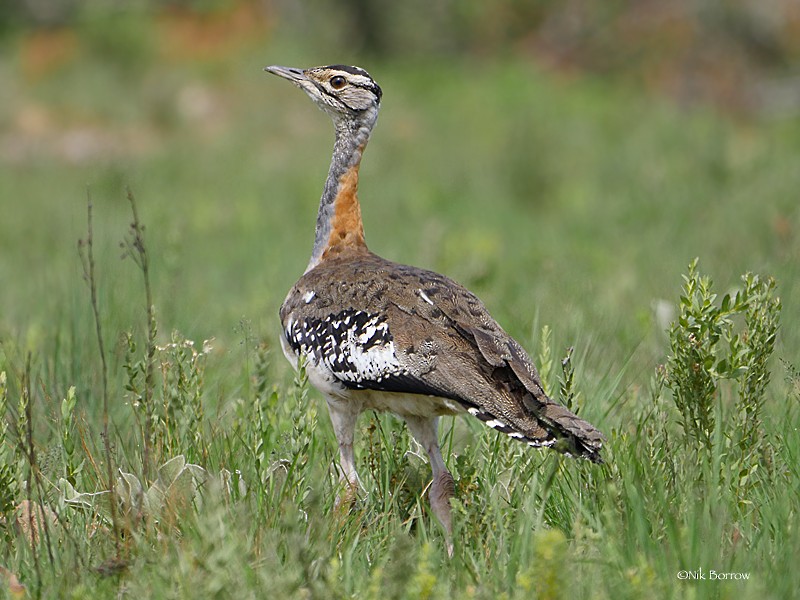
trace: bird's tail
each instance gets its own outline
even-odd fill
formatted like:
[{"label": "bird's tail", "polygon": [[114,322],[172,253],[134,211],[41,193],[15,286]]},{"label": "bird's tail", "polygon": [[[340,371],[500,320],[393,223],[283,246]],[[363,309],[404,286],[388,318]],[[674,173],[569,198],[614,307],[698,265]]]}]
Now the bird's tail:
[{"label": "bird's tail", "polygon": [[552,448],[557,451],[582,457],[596,463],[603,463],[600,453],[605,437],[601,432],[588,422],[580,418],[565,407],[551,401],[544,406],[542,411],[537,415],[547,430],[553,434],[556,440]]},{"label": "bird's tail", "polygon": [[521,418],[506,418],[495,415],[486,407],[466,406],[468,412],[489,426],[519,442],[526,443],[532,447],[547,447],[566,455],[584,458],[596,463],[603,463],[600,453],[604,439],[603,434],[588,422],[578,417],[566,408],[551,401],[542,405],[530,396],[529,401],[524,403],[530,410]]}]

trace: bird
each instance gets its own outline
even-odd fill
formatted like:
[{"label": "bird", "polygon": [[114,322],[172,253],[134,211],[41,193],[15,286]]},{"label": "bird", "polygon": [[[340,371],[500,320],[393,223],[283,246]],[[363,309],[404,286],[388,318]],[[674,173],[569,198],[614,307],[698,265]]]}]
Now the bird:
[{"label": "bird", "polygon": [[265,66],[265,71],[289,80],[332,118],[335,134],[332,157],[319,205],[312,253],[305,272],[290,290],[280,309],[282,350],[294,368],[304,365],[309,382],[324,395],[339,450],[340,478],[344,486],[354,492],[359,486],[354,450],[357,417],[366,410],[388,411],[402,418],[412,436],[428,455],[433,478],[427,489],[431,510],[443,527],[449,555],[453,554],[451,504],[456,486],[443,458],[438,439],[438,417],[464,413],[531,447],[546,447],[600,464],[604,434],[546,395],[536,368],[522,346],[503,330],[476,296],[460,284],[436,272],[386,260],[368,250],[357,192],[361,159],[375,125],[384,92],[364,68],[337,64],[303,69],[280,66]]}]

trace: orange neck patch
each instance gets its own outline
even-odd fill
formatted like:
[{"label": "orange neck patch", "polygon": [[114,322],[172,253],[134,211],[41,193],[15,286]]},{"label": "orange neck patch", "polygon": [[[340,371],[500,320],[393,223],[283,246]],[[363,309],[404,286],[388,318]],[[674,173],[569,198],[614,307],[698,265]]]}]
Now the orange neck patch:
[{"label": "orange neck patch", "polygon": [[357,164],[345,172],[339,179],[339,185],[336,197],[334,201],[334,212],[331,223],[330,235],[325,249],[322,255],[322,259],[330,258],[343,252],[362,249],[367,250],[365,241],[360,206],[357,195],[359,165]]}]

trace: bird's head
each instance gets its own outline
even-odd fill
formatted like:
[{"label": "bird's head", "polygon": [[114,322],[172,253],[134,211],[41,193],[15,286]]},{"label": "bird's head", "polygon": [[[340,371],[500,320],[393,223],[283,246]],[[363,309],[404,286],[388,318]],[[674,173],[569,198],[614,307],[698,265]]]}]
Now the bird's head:
[{"label": "bird's head", "polygon": [[318,106],[332,117],[335,122],[355,122],[371,126],[375,122],[383,91],[367,72],[359,67],[342,65],[333,65],[302,69],[279,66],[269,66],[264,70],[287,79],[303,90]]}]

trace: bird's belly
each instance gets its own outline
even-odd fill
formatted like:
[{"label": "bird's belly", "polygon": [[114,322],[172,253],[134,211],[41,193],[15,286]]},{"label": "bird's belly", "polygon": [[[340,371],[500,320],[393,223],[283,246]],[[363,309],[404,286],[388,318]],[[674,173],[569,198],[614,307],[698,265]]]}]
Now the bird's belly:
[{"label": "bird's belly", "polygon": [[436,416],[453,415],[466,411],[459,403],[449,399],[433,396],[380,391],[376,390],[348,390],[349,394],[353,400],[360,401],[364,409],[371,409],[390,412],[402,417],[408,416],[423,417],[427,418]]}]

